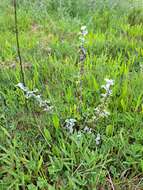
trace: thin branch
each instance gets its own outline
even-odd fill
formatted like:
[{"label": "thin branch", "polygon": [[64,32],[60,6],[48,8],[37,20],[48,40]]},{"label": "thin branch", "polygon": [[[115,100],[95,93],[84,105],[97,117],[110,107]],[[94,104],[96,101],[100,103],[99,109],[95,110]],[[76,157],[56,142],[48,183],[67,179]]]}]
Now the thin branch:
[{"label": "thin branch", "polygon": [[112,190],[115,190],[115,188],[111,177],[109,172],[108,171],[108,176],[107,180],[110,184]]},{"label": "thin branch", "polygon": [[20,48],[19,39],[19,32],[18,28],[17,13],[17,1],[15,0],[13,0],[14,10],[15,24],[15,32],[16,38],[17,48],[17,52],[19,60],[20,67],[21,79],[24,85],[25,85],[25,79],[23,66],[22,61]]}]

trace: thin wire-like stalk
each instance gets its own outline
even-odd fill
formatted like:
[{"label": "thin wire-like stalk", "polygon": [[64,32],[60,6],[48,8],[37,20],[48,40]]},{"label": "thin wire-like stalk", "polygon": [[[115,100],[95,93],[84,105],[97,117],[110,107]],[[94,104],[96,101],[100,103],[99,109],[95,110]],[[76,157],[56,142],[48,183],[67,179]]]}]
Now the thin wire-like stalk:
[{"label": "thin wire-like stalk", "polygon": [[25,81],[24,71],[22,61],[20,48],[19,37],[18,23],[17,16],[17,1],[15,0],[13,0],[14,12],[15,27],[15,32],[17,47],[17,52],[19,60],[20,67],[20,71],[21,79],[24,85],[25,86],[26,86]]},{"label": "thin wire-like stalk", "polygon": [[84,64],[86,57],[86,52],[84,46],[82,46],[84,45],[80,46],[80,64],[79,62],[80,66],[80,70],[79,73],[80,77],[79,86],[79,111],[81,111],[83,99],[82,94],[83,88],[82,79],[83,81],[84,69]]},{"label": "thin wire-like stalk", "polygon": [[[24,71],[22,61],[21,53],[20,49],[19,36],[18,24],[17,13],[17,0],[13,0],[14,12],[15,29],[15,33],[17,48],[17,54],[19,59],[20,71],[20,76],[22,83],[23,81],[24,86],[26,86]],[[25,104],[27,112],[29,109],[28,110],[28,105],[26,99],[25,100]]]}]

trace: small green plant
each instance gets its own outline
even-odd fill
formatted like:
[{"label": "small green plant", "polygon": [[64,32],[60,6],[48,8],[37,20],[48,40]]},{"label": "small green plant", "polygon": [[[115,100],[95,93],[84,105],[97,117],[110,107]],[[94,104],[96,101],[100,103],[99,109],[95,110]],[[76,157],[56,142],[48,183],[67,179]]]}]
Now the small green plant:
[{"label": "small green plant", "polygon": [[[0,190],[48,190],[65,190],[138,189],[143,189],[143,150],[142,146],[143,132],[142,126],[143,116],[143,92],[142,83],[143,79],[142,68],[143,47],[142,42],[143,36],[142,11],[131,13],[131,9],[127,8],[130,3],[123,1],[87,1],[63,0],[59,1],[43,0],[39,1],[17,0],[17,18],[18,40],[20,47],[25,84],[22,78],[21,67],[18,53],[14,19],[15,9],[9,0],[1,0],[0,5],[0,125]],[[80,34],[80,48],[77,36],[83,23],[86,23]],[[26,100],[28,109],[24,109]]]}]

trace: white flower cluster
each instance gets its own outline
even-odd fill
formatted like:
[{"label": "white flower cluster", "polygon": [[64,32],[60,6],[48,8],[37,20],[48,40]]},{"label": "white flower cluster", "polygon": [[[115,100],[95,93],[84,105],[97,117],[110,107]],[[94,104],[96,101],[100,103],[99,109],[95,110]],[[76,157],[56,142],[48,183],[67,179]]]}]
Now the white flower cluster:
[{"label": "white flower cluster", "polygon": [[82,26],[81,28],[81,32],[79,33],[80,35],[79,39],[80,39],[82,47],[84,45],[85,41],[85,37],[88,33],[87,27],[86,26]]},{"label": "white flower cluster", "polygon": [[94,109],[96,116],[97,119],[97,116],[101,118],[104,118],[109,116],[110,114],[110,112],[105,109],[104,110],[102,105],[99,105],[98,107]]},{"label": "white flower cluster", "polygon": [[92,133],[92,129],[86,126],[83,130],[85,134],[86,133],[91,134]]},{"label": "white flower cluster", "polygon": [[[77,136],[80,141],[80,137],[81,138],[83,134],[87,134],[92,135],[93,138],[95,139],[96,145],[99,145],[101,141],[101,137],[99,133],[98,133],[96,137],[92,129],[86,126],[83,130],[78,131]],[[76,119],[72,118],[68,119],[66,119],[65,122],[65,127],[64,127],[68,132],[69,134],[73,134],[74,132],[74,128],[77,121]]]},{"label": "white flower cluster", "polygon": [[114,84],[114,81],[111,79],[105,79],[106,83],[106,84],[101,86],[105,91],[106,92],[101,94],[102,98],[101,100],[101,104],[97,106],[94,110],[95,110],[95,114],[94,119],[96,121],[100,118],[108,117],[110,114],[109,110],[108,112],[106,108],[107,106],[107,102],[109,98],[112,94],[111,86],[115,85]]},{"label": "white flower cluster", "polygon": [[90,128],[86,126],[83,130],[83,132],[89,134],[93,135],[93,138],[95,138],[96,145],[99,145],[101,141],[101,137],[99,133],[98,133],[96,137],[95,134],[93,132],[92,128]]},{"label": "white flower cluster", "polygon": [[98,133],[96,137],[95,134],[94,134],[92,129],[86,126],[83,130],[84,133],[91,134],[95,140],[97,146],[98,145],[99,145],[101,141],[101,137],[99,133]]},{"label": "white flower cluster", "polygon": [[36,100],[39,105],[44,111],[49,111],[47,112],[52,111],[53,107],[54,106],[51,106],[49,101],[45,100],[44,101],[41,97],[41,95],[37,94],[39,95],[35,94],[38,92],[38,89],[36,89],[32,91],[31,91],[26,87],[25,87],[23,83],[19,83],[16,85],[15,86],[19,88],[24,92],[25,96],[26,99],[33,98]]},{"label": "white flower cluster", "polygon": [[77,121],[75,120],[77,119],[71,118],[70,119],[66,119],[65,122],[65,127],[70,134],[72,134],[74,132],[74,128],[73,128],[75,125]]},{"label": "white flower cluster", "polygon": [[96,145],[99,145],[101,141],[101,137],[99,133],[98,133],[95,140],[96,141]]},{"label": "white flower cluster", "polygon": [[114,81],[111,79],[105,79],[106,83],[106,84],[101,86],[105,91],[106,92],[100,95],[105,99],[106,97],[107,99],[107,97],[112,95],[112,90],[110,89],[112,85],[113,86],[114,85]]}]

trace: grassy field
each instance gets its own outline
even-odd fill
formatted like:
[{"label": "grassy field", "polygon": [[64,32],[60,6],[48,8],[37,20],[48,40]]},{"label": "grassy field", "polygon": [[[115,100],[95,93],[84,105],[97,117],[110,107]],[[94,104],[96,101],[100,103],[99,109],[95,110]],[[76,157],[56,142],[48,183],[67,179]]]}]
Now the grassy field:
[{"label": "grassy field", "polygon": [[0,0],[0,7],[0,190],[123,190],[143,190],[143,10],[142,1],[126,3],[122,1],[117,2],[113,1],[71,0],[17,0],[17,12],[20,48],[24,73],[25,85],[22,80],[15,34],[14,8],[11,0]]}]

